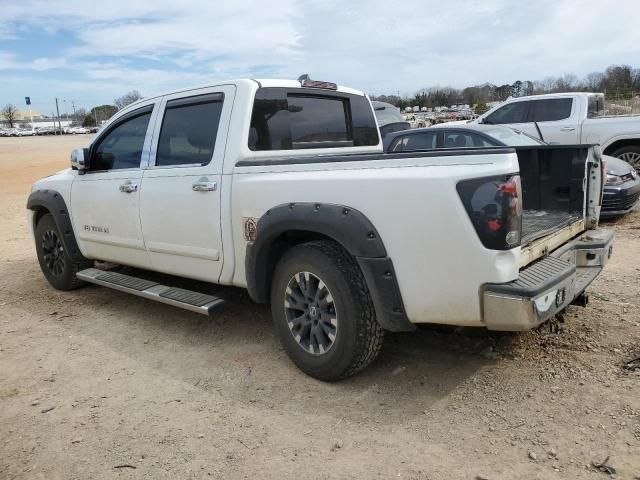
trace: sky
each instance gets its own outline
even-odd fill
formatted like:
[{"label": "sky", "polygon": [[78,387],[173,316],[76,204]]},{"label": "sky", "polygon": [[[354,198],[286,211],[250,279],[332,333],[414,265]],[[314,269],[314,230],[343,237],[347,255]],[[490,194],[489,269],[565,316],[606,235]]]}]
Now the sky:
[{"label": "sky", "polygon": [[24,109],[24,96],[31,96],[34,110],[49,116],[55,109],[54,98],[59,97],[61,113],[75,106],[87,108],[109,102],[135,88],[147,96],[195,85],[235,78],[295,78],[306,72],[314,79],[332,81],[374,94],[412,94],[424,87],[437,85],[459,87],[488,82],[500,84],[573,72],[579,76],[604,69],[611,64],[630,64],[640,68],[640,31],[637,20],[637,0],[535,0],[530,2],[510,0],[281,0],[257,1],[233,0],[103,0],[0,0],[0,104],[13,103]]}]

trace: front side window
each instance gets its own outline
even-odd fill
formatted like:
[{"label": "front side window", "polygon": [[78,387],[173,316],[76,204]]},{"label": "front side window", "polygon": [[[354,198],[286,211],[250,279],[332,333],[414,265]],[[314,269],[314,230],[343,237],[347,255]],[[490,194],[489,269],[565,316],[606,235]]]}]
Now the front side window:
[{"label": "front side window", "polygon": [[143,112],[135,113],[118,124],[102,137],[94,148],[90,164],[90,170],[95,171],[114,170],[140,167],[142,153],[146,134],[151,114],[151,108],[145,108]]},{"label": "front side window", "polygon": [[529,102],[521,101],[520,102],[510,103],[495,111],[494,113],[487,117],[488,123],[493,124],[499,124],[522,123],[526,121],[528,106]]},{"label": "front side window", "polygon": [[192,165],[206,165],[212,160],[218,128],[222,110],[223,100],[222,94],[212,94],[182,99],[170,100],[167,104],[160,132],[155,166]]},{"label": "front side window", "polygon": [[535,100],[531,101],[531,106],[529,114],[529,122],[542,122],[563,120],[570,117],[573,103],[573,98],[559,98],[555,99]]},{"label": "front side window", "polygon": [[354,146],[377,145],[379,140],[375,117],[365,96],[345,94],[336,94],[302,91],[293,91],[282,88],[260,88],[256,94],[254,102],[248,142],[249,148],[254,151],[304,149],[309,148],[330,148]]}]

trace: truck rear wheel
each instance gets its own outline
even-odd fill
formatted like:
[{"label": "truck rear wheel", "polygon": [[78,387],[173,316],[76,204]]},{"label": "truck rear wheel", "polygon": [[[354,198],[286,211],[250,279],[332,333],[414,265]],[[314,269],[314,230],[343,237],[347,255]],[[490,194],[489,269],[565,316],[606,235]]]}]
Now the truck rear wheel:
[{"label": "truck rear wheel", "polygon": [[613,152],[612,156],[618,158],[627,162],[640,173],[640,146],[632,145],[628,145],[620,148]]},{"label": "truck rear wheel", "polygon": [[324,381],[335,381],[355,374],[370,364],[381,350],[384,332],[376,320],[375,312],[364,277],[354,259],[337,243],[329,241],[318,241],[298,245],[286,252],[276,267],[271,290],[271,308],[276,334],[292,361],[306,374]]},{"label": "truck rear wheel", "polygon": [[78,288],[85,283],[76,277],[76,273],[83,268],[91,267],[91,262],[87,260],[81,263],[73,262],[66,251],[63,244],[61,233],[52,215],[50,214],[45,214],[39,220],[35,228],[34,234],[36,245],[37,256],[42,272],[49,283],[55,288],[59,290],[72,290]]}]

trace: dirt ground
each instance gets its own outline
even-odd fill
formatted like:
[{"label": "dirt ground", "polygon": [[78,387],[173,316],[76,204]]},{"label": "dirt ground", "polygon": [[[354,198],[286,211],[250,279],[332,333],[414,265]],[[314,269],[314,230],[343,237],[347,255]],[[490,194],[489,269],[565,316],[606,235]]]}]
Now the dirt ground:
[{"label": "dirt ground", "polygon": [[621,479],[640,479],[640,370],[626,370],[622,365],[640,356],[640,212],[608,225],[618,230],[613,259],[591,288],[588,308],[571,307],[565,318],[524,334],[498,335],[481,330],[426,328],[417,333],[388,335],[381,357],[363,373],[342,383],[326,384],[305,376],[292,365],[273,337],[268,308],[254,305],[241,290],[224,289],[228,298],[226,312],[211,319],[93,285],[70,293],[54,291],[41,275],[25,223],[25,204],[32,180],[67,167],[70,148],[87,143],[88,136],[0,138],[0,453],[0,479],[100,479],[283,478],[528,479],[611,478],[591,464],[607,461]]}]

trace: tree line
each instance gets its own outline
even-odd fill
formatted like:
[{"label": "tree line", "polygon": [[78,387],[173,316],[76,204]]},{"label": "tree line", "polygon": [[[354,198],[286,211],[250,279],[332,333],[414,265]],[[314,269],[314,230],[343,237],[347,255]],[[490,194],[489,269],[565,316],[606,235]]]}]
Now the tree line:
[{"label": "tree line", "polygon": [[371,99],[387,102],[401,108],[417,106],[429,108],[462,104],[480,107],[476,109],[476,113],[486,107],[486,102],[503,101],[511,97],[515,97],[539,94],[576,91],[595,92],[604,92],[608,97],[623,98],[629,98],[634,95],[640,95],[640,68],[635,68],[628,65],[611,65],[602,72],[592,72],[581,78],[571,73],[560,76],[549,76],[542,80],[518,80],[511,84],[496,85],[489,83],[457,89],[456,88],[435,86],[421,89],[412,96],[384,95],[372,96]]}]

